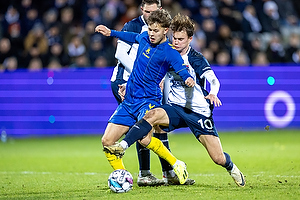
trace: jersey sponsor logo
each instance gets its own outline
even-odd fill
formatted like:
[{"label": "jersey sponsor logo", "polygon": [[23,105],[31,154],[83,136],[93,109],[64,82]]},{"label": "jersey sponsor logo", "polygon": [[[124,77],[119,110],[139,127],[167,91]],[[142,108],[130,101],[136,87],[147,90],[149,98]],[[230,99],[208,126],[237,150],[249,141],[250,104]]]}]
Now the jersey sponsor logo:
[{"label": "jersey sponsor logo", "polygon": [[183,80],[171,80],[172,84],[172,87],[188,87]]}]

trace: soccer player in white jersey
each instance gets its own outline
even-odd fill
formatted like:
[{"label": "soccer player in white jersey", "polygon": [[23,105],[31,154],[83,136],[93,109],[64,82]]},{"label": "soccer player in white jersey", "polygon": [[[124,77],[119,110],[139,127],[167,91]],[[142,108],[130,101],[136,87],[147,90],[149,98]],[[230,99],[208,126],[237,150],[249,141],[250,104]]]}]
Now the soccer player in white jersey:
[{"label": "soccer player in white jersey", "polygon": [[[245,187],[245,179],[242,173],[231,160],[229,154],[224,152],[212,117],[212,111],[214,106],[221,106],[222,104],[217,95],[219,90],[220,84],[209,64],[202,54],[195,51],[190,45],[194,31],[194,24],[188,16],[177,14],[172,21],[171,27],[173,34],[173,45],[179,52],[188,68],[189,73],[193,76],[197,84],[192,88],[186,87],[180,77],[172,72],[169,73],[170,83],[170,90],[168,100],[168,104],[163,105],[150,111],[130,129],[126,136],[121,142],[111,146],[103,147],[112,153],[119,155],[123,155],[126,149],[134,142],[138,140],[145,146],[148,147],[153,139],[152,136],[152,128],[158,126],[167,132],[183,127],[189,127],[197,139],[206,149],[209,155],[214,162],[227,170],[238,186]],[[205,90],[205,83],[206,79],[210,83],[211,89],[209,93]],[[157,145],[157,150],[164,147]],[[159,155],[162,157],[167,157],[167,155]]]}]

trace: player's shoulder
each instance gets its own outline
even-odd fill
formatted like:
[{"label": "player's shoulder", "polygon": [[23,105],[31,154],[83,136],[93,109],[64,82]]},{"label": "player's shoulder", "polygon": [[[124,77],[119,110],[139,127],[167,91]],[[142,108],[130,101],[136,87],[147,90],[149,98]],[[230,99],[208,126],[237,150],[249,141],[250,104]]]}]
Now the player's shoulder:
[{"label": "player's shoulder", "polygon": [[165,49],[170,51],[171,52],[178,52],[174,46],[172,45],[173,44],[168,41],[166,41],[166,42],[162,44]]},{"label": "player's shoulder", "polygon": [[197,59],[205,59],[202,53],[199,52],[194,49],[195,48],[190,47],[190,49],[188,53],[188,57],[190,58]]},{"label": "player's shoulder", "polygon": [[191,47],[190,48],[190,49],[188,53],[188,59],[190,63],[192,66],[193,67],[206,67],[210,66],[210,65],[207,60],[203,55],[203,54],[197,51]]},{"label": "player's shoulder", "polygon": [[139,33],[141,32],[142,28],[142,26],[146,25],[145,24],[142,19],[141,16],[136,18],[135,18],[130,21],[126,23],[125,24],[123,28],[122,27],[122,31],[134,32]]},{"label": "player's shoulder", "polygon": [[174,59],[178,57],[181,58],[180,54],[172,44],[168,41],[169,42],[166,42],[163,44],[164,52],[166,52],[167,57],[170,57],[168,58]]}]

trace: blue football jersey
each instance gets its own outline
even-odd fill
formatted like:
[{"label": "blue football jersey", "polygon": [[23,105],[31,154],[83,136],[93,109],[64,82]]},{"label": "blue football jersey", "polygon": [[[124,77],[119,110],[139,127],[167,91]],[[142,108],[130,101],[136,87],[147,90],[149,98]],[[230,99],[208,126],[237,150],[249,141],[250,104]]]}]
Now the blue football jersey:
[{"label": "blue football jersey", "polygon": [[144,98],[149,98],[156,99],[161,102],[162,94],[159,84],[165,75],[171,68],[177,73],[185,80],[191,76],[188,72],[183,60],[180,55],[168,40],[165,42],[157,45],[153,45],[150,41],[147,31],[140,34],[125,32],[112,31],[111,36],[117,37],[125,41],[132,42],[137,41],[139,44],[138,52],[137,55],[132,72],[127,83],[125,101],[132,102],[139,101]]}]

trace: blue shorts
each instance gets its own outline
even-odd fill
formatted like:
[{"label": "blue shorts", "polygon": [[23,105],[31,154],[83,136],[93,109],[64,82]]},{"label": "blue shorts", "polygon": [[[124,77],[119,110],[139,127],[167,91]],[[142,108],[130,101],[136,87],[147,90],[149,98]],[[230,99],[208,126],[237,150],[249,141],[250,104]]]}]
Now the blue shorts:
[{"label": "blue shorts", "polygon": [[130,127],[134,125],[138,120],[142,119],[145,114],[150,110],[161,105],[161,101],[159,101],[156,99],[142,99],[140,100],[139,100],[134,103],[130,103],[125,100],[118,106],[114,113],[109,120],[110,123],[118,124],[128,126]]},{"label": "blue shorts", "polygon": [[169,118],[169,127],[161,127],[164,131],[169,132],[179,128],[189,127],[197,139],[198,139],[200,135],[213,135],[219,137],[217,131],[215,127],[214,122],[212,117],[207,117],[203,115],[194,112],[189,109],[183,107],[175,104],[166,104],[161,106],[166,112]]}]

